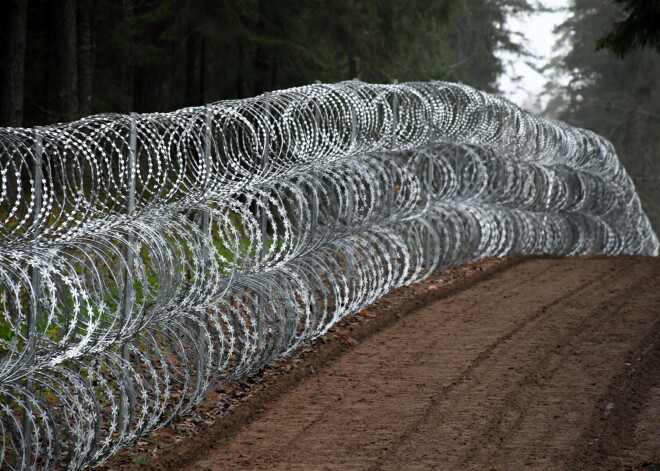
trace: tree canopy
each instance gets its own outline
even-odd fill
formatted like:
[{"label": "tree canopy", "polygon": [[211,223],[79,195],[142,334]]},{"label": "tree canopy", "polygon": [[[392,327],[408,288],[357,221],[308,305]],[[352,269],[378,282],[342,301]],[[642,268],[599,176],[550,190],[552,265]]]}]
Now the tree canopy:
[{"label": "tree canopy", "polygon": [[609,49],[619,56],[623,57],[635,50],[647,48],[651,48],[660,54],[660,0],[614,0],[615,4],[622,6],[622,12],[626,17],[622,20],[617,22],[609,33],[597,40],[597,49]]},{"label": "tree canopy", "polygon": [[[500,48],[516,49],[505,28],[506,10],[526,8],[526,0],[378,0],[32,0],[12,0],[8,17],[23,17],[23,32],[18,28],[0,50],[3,60],[25,61],[24,79],[17,74],[0,83],[1,109],[17,107],[18,93],[24,116],[2,114],[2,125],[34,125],[73,119],[97,112],[162,111],[219,100],[252,96],[270,90],[309,84],[317,80],[331,82],[355,78],[375,82],[439,79],[466,83],[485,90],[493,90],[502,66],[495,53]],[[24,52],[12,46],[23,34]]]},{"label": "tree canopy", "polygon": [[611,51],[595,51],[594,42],[611,28],[619,14],[611,8],[610,0],[574,0],[570,16],[562,28],[569,40],[570,50],[562,61],[562,66],[572,77],[567,89],[568,108],[558,117],[573,125],[593,130],[612,141],[621,160],[634,181],[644,207],[656,230],[660,230],[660,132],[660,55],[650,51],[631,52],[623,61]]}]

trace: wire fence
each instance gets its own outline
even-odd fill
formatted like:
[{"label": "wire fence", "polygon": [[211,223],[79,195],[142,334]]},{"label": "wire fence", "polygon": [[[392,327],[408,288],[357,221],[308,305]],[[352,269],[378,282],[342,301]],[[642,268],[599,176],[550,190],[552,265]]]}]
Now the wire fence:
[{"label": "wire fence", "polygon": [[225,102],[163,114],[97,115],[73,123],[30,129],[0,128],[0,312],[0,469],[81,469],[101,463],[116,451],[189,409],[219,384],[254,372],[395,288],[420,280],[434,271],[484,257],[517,254],[658,254],[658,244],[629,179],[610,144],[595,134],[531,116],[504,100],[461,85],[438,82],[374,85],[354,81],[284,90],[251,99]]}]

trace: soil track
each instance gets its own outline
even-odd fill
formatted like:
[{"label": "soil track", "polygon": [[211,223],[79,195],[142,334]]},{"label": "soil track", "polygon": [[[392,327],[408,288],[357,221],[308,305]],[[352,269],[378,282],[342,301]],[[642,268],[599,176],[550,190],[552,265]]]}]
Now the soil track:
[{"label": "soil track", "polygon": [[360,342],[351,339],[352,347],[319,369],[308,367],[303,378],[268,402],[261,403],[259,412],[188,465],[187,470],[404,470],[431,469],[462,470],[604,470],[660,469],[660,259],[647,258],[527,259],[469,288],[425,306]]}]

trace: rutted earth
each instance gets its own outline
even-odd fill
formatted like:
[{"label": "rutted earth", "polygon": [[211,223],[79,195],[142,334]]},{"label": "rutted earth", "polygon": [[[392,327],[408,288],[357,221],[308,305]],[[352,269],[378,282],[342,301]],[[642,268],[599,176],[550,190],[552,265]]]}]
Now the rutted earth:
[{"label": "rutted earth", "polygon": [[[492,269],[472,286],[451,293],[408,314],[381,324],[377,329],[359,325],[339,353],[324,345],[328,361],[310,360],[287,374],[269,380],[271,393],[255,394],[255,405],[239,405],[225,427],[213,427],[150,463],[152,469],[180,469],[186,460],[186,470],[527,470],[660,470],[660,258],[612,258],[529,259],[506,263],[506,269]],[[292,373],[297,379],[277,381]],[[242,406],[251,413],[239,413]]]}]

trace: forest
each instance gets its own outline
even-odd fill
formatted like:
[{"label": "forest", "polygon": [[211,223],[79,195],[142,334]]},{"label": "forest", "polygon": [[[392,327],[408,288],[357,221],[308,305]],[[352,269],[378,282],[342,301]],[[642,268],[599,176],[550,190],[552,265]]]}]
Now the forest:
[{"label": "forest", "polygon": [[[549,109],[545,112],[574,126],[590,129],[610,140],[614,145],[621,160],[634,182],[643,204],[656,232],[660,232],[660,28],[656,22],[653,28],[656,48],[632,49],[623,58],[620,53],[607,50],[596,50],[597,43],[624,17],[618,7],[609,0],[573,0],[568,19],[561,27],[564,39],[569,45],[568,53],[561,59],[559,66],[569,73],[571,79],[567,87],[558,91],[554,104],[560,103],[559,109]],[[660,19],[660,2],[636,2],[646,8],[655,3],[655,16]],[[652,12],[646,12],[644,18],[648,21]]]},{"label": "forest", "polygon": [[[525,43],[507,31],[506,15],[528,13],[542,4],[522,0],[16,0],[3,0],[0,22],[0,60],[4,65],[0,79],[0,126],[33,126],[73,120],[95,113],[167,111],[216,101],[254,96],[267,91],[314,83],[357,79],[377,83],[435,79],[463,83],[497,94],[497,78],[504,70],[498,51],[506,50],[525,55]],[[636,0],[567,0],[568,18],[560,28],[567,53],[547,65],[565,70],[571,78],[567,86],[548,88],[550,102],[543,115],[593,130],[611,140],[633,179],[657,231],[660,227],[660,132],[660,54],[656,53],[660,40],[653,18],[660,18],[659,8]],[[609,45],[603,38],[615,25],[628,28],[622,32],[623,43],[631,43],[630,30],[657,48],[626,53],[613,41],[614,52],[601,48]],[[637,24],[629,25],[620,4],[628,2],[642,8]]]},{"label": "forest", "polygon": [[221,100],[253,96],[271,90],[303,85],[317,81],[330,82],[353,79],[382,83],[397,81],[438,79],[460,81],[491,92],[502,66],[494,51],[504,48],[516,50],[505,28],[506,12],[527,7],[524,0],[386,0],[368,2],[356,0],[10,0],[4,2],[2,60],[6,65],[0,88],[1,99],[0,126],[30,126],[72,120],[94,113],[166,111]]}]

